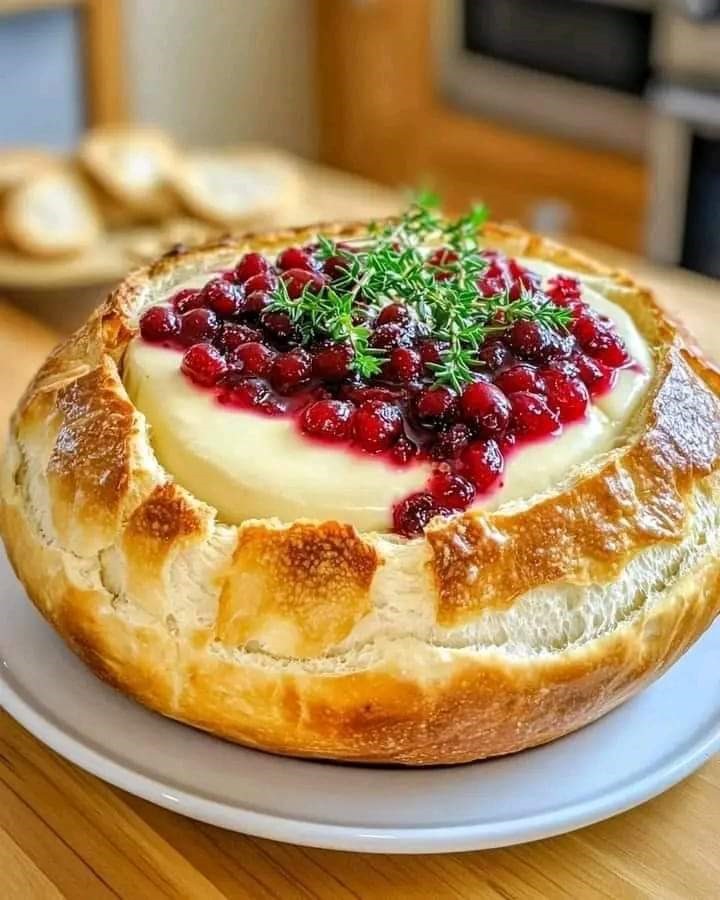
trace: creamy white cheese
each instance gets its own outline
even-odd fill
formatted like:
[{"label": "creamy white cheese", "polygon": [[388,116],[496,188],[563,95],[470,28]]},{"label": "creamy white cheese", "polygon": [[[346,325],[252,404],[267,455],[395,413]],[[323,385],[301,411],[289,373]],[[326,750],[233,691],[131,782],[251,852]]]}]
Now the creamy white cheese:
[{"label": "creamy white cheese", "polygon": [[[292,418],[273,418],[220,405],[210,392],[196,387],[180,372],[180,354],[137,339],[132,340],[125,357],[124,380],[129,396],[150,425],[152,445],[162,466],[180,483],[200,499],[215,507],[224,522],[239,523],[250,518],[276,517],[287,523],[299,518],[338,519],[365,531],[389,531],[393,504],[426,484],[431,466],[421,462],[400,469],[376,457],[304,439]],[[585,420],[567,427],[559,437],[521,447],[510,456],[500,488],[478,500],[476,507],[495,509],[507,502],[545,491],[561,480],[572,467],[614,447],[646,390],[653,370],[652,356],[628,314],[585,285],[584,299],[613,320],[638,366],[621,371],[614,390],[596,401]],[[526,263],[545,277],[553,273],[549,266],[534,260]],[[198,286],[212,277],[208,274],[177,287]]]}]

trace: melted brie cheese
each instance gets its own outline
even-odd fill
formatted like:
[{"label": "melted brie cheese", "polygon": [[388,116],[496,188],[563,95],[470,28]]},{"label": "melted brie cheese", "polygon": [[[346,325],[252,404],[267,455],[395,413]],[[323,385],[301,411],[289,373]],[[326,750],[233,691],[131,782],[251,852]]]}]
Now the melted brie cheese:
[{"label": "melted brie cheese", "polygon": [[[221,519],[232,524],[252,518],[276,517],[285,523],[299,518],[334,519],[352,524],[362,531],[389,531],[393,504],[409,494],[425,487],[431,465],[423,461],[401,468],[344,446],[323,445],[304,438],[294,418],[273,418],[220,405],[211,392],[194,386],[180,371],[180,354],[136,338],[130,343],[125,360],[125,383],[129,396],[150,426],[152,444],[159,460],[172,476],[197,497],[216,508]],[[565,427],[561,436],[520,447],[509,458],[500,487],[477,500],[475,508],[495,509],[508,501],[531,497],[562,481],[573,467],[614,447],[647,388],[653,369],[651,353],[625,311],[584,285],[584,300],[613,320],[637,366],[620,372],[615,388],[592,405],[585,420]],[[527,260],[528,266],[547,278],[554,270],[536,260]],[[208,274],[173,289],[200,286],[212,276]]]}]

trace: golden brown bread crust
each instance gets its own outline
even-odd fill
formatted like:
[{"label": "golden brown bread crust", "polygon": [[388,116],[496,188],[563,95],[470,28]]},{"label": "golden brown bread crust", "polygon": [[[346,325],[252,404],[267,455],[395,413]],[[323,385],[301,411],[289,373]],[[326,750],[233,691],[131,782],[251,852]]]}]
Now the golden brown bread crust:
[{"label": "golden brown bread crust", "polygon": [[[121,385],[122,354],[135,329],[138,311],[159,291],[195,272],[231,262],[249,246],[265,249],[306,241],[315,228],[224,241],[189,253],[178,251],[131,275],[82,329],[51,356],[31,384],[15,413],[0,476],[0,528],[15,569],[39,609],[100,677],[160,712],[240,742],[282,753],[408,764],[461,762],[538,745],[580,727],[611,709],[658,675],[706,629],[720,610],[720,514],[715,513],[720,495],[720,377],[633,281],[541,238],[502,226],[486,226],[486,241],[514,253],[541,258],[603,280],[605,293],[629,311],[655,353],[657,375],[625,445],[595,461],[550,495],[491,513],[471,512],[431,524],[424,538],[408,541],[387,535],[361,534],[341,523],[253,521],[237,527],[217,523],[215,512],[175,483],[154,459],[144,424]],[[552,633],[536,623],[547,603],[560,622]],[[363,225],[322,227],[344,237],[363,233]]]}]

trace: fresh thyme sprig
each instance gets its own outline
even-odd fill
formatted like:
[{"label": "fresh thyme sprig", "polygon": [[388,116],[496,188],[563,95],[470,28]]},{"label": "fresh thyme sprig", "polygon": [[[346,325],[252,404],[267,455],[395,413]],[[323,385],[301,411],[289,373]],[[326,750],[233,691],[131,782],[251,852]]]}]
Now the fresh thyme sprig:
[{"label": "fresh thyme sprig", "polygon": [[[415,316],[433,335],[447,344],[440,363],[433,367],[437,382],[459,389],[473,378],[478,366],[477,350],[489,335],[500,332],[519,319],[532,320],[555,329],[567,328],[571,314],[542,296],[523,290],[519,299],[511,300],[507,290],[489,298],[482,297],[476,285],[489,264],[478,252],[478,238],[488,213],[483,205],[474,206],[467,215],[448,222],[441,216],[436,196],[423,193],[399,220],[370,226],[369,236],[347,247],[323,235],[318,236],[317,256],[324,261],[334,257],[342,261],[342,275],[321,290],[309,286],[296,298],[291,298],[282,278],[273,292],[271,309],[287,313],[305,341],[325,337],[349,343],[353,352],[352,369],[366,380],[380,374],[386,353],[370,346],[371,331],[366,323],[388,302],[406,303],[413,309]],[[451,248],[439,269],[445,277],[437,278],[438,270],[427,265],[426,256],[430,246]]]}]

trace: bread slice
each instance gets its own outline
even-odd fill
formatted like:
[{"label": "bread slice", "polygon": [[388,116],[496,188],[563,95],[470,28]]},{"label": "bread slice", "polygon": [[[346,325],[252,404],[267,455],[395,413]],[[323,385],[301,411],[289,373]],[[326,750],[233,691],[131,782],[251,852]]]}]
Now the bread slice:
[{"label": "bread slice", "polygon": [[298,177],[293,166],[281,156],[259,150],[221,152],[203,151],[187,155],[176,169],[174,182],[176,190],[188,212],[208,222],[228,227],[261,223],[283,212],[297,197]]},{"label": "bread slice", "polygon": [[39,257],[53,257],[75,254],[92,245],[98,238],[102,230],[102,222],[91,195],[81,180],[70,168],[57,167],[21,183],[8,193],[5,208],[5,227],[8,241],[20,251]]},{"label": "bread slice", "polygon": [[176,213],[178,204],[170,185],[172,172],[177,164],[177,152],[171,139],[160,130],[151,128],[107,127],[90,131],[78,147],[78,160],[98,190],[100,204],[110,224],[126,224],[132,222],[161,220]]},{"label": "bread slice", "polygon": [[23,181],[44,171],[56,164],[56,158],[51,154],[41,150],[30,148],[14,148],[0,151],[0,196]]},{"label": "bread slice", "polygon": [[[36,175],[55,165],[56,161],[53,155],[44,151],[30,148],[13,148],[0,151],[0,204],[4,202],[9,191],[28,178]],[[0,215],[0,246],[8,242],[3,209]]]}]

